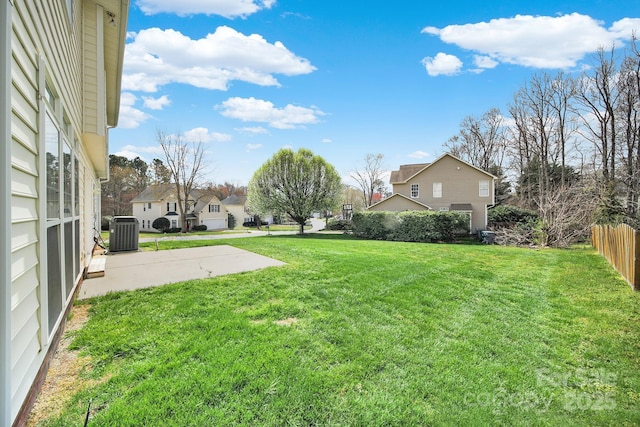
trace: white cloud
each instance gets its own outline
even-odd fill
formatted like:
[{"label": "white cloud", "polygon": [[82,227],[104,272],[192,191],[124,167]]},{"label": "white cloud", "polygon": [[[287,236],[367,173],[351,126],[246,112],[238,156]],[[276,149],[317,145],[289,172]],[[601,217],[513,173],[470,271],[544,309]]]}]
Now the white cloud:
[{"label": "white cloud", "polygon": [[275,4],[275,0],[183,0],[179,1],[173,0],[138,0],[136,3],[142,12],[148,15],[163,13],[170,13],[182,16],[197,14],[218,15],[229,18],[241,17],[245,17],[264,9],[269,9]]},{"label": "white cloud", "polygon": [[538,68],[564,68],[575,67],[582,58],[601,47],[608,47],[629,37],[633,29],[640,30],[640,19],[625,18],[614,23],[609,30],[603,27],[603,23],[585,15],[574,13],[555,17],[545,16],[517,15],[512,18],[494,19],[488,22],[459,25],[450,25],[440,29],[433,27],[425,27],[421,32],[438,36],[442,41],[479,54],[491,57],[494,61]]},{"label": "white cloud", "polygon": [[158,98],[148,97],[143,96],[142,98],[144,102],[144,107],[155,110],[162,110],[162,108],[171,104],[171,102],[166,94]]},{"label": "white cloud", "polygon": [[236,128],[235,130],[242,133],[251,134],[267,134],[269,133],[267,129],[263,127],[259,126],[255,127],[248,127]]},{"label": "white cloud", "polygon": [[251,98],[232,97],[225,101],[217,107],[221,111],[220,114],[226,117],[255,122],[267,123],[271,127],[279,129],[292,129],[301,127],[307,124],[313,124],[319,122],[319,117],[325,114],[314,106],[310,108],[297,106],[290,104],[282,108],[275,107],[274,104],[268,101]]},{"label": "white cloud", "polygon": [[227,142],[232,139],[231,135],[226,134],[217,132],[211,132],[206,128],[202,127],[198,127],[185,132],[184,133],[184,138],[188,141],[208,143],[213,141],[218,142]]},{"label": "white cloud", "polygon": [[143,122],[152,117],[152,116],[134,107],[135,104],[138,98],[134,95],[128,92],[122,92],[120,99],[120,107],[118,123],[118,128],[136,128]]},{"label": "white cloud", "polygon": [[122,85],[124,90],[155,92],[162,86],[171,83],[179,83],[214,90],[226,90],[231,81],[236,80],[264,86],[280,86],[274,74],[290,76],[312,73],[316,68],[306,59],[299,57],[290,51],[280,42],[269,43],[261,35],[255,34],[247,36],[227,26],[220,26],[215,32],[200,39],[192,39],[175,30],[154,28],[146,29],[132,35],[132,41],[126,44]]},{"label": "white cloud", "polygon": [[408,157],[419,159],[421,159],[429,157],[430,155],[429,153],[422,151],[416,151],[414,152],[409,154]]},{"label": "white cloud", "polygon": [[332,140],[328,138],[323,138],[321,142],[323,143],[327,143],[328,144],[333,142]]},{"label": "white cloud", "polygon": [[434,57],[425,57],[422,62],[430,76],[445,75],[451,76],[457,74],[462,68],[463,64],[456,56],[447,54],[440,52]]},{"label": "white cloud", "polygon": [[258,149],[262,147],[264,145],[262,144],[246,144],[247,152],[253,151]]},{"label": "white cloud", "polygon": [[482,69],[490,69],[496,67],[499,63],[492,58],[488,56],[474,55],[474,62],[476,66]]},{"label": "white cloud", "polygon": [[126,145],[119,151],[113,154],[125,157],[129,159],[134,159],[135,157],[139,157],[146,161],[148,161],[154,158],[163,158],[164,155],[160,146],[159,145],[153,146],[149,146],[143,147],[131,145]]}]

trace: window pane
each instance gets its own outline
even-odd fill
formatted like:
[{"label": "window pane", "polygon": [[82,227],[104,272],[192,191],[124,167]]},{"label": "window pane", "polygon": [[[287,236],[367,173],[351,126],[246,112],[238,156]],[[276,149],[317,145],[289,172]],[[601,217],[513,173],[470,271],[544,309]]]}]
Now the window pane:
[{"label": "window pane", "polygon": [[74,228],[75,232],[74,237],[74,254],[75,276],[79,275],[83,269],[80,265],[80,222],[77,218],[74,222]]},{"label": "window pane", "polygon": [[72,289],[75,276],[73,266],[73,262],[74,258],[73,253],[73,222],[68,222],[64,224],[64,245],[65,249],[64,254],[65,276],[65,289],[66,291],[65,296],[68,297]]},{"label": "window pane", "polygon": [[442,183],[438,182],[434,183],[433,184],[433,197],[436,198],[441,198],[442,196]]},{"label": "window pane", "polygon": [[63,176],[64,178],[63,183],[64,205],[64,217],[72,217],[72,160],[70,147],[65,143],[63,145]]},{"label": "window pane", "polygon": [[74,216],[80,216],[79,207],[79,202],[80,198],[79,189],[79,164],[78,160],[76,156],[74,156],[74,212]]},{"label": "window pane", "polygon": [[59,133],[57,128],[47,113],[45,120],[45,147],[46,155],[47,209],[47,219],[58,219],[60,216],[60,196],[59,192],[60,176],[59,151]]},{"label": "window pane", "polygon": [[48,292],[48,299],[47,303],[48,311],[48,330],[50,334],[62,311],[62,289],[60,255],[59,240],[59,225],[47,228],[47,262],[48,282],[47,286]]},{"label": "window pane", "polygon": [[483,180],[479,181],[479,196],[482,197],[488,197],[489,195],[489,181],[487,180]]}]

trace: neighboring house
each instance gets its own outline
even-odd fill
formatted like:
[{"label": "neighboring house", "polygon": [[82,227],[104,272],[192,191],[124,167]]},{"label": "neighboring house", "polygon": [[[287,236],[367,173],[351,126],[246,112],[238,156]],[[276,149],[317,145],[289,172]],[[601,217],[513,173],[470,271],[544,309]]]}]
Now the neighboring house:
[{"label": "neighboring house", "polygon": [[91,259],[95,239],[100,228],[100,182],[108,177],[108,129],[117,126],[120,102],[121,82],[129,0],[13,0],[0,2],[0,81],[2,85],[0,104],[0,160],[2,175],[0,182],[0,263],[0,422],[2,426],[23,425],[41,385],[63,329],[83,274]]},{"label": "neighboring house", "polygon": [[[154,220],[160,217],[166,217],[170,222],[171,228],[182,227],[182,220],[179,210],[177,194],[175,184],[159,184],[150,186],[132,200],[133,215],[139,220],[141,231],[158,231],[152,228]],[[227,229],[227,212],[218,198],[208,190],[193,189],[188,198],[186,216],[188,228],[198,225],[206,225],[208,230]]]},{"label": "neighboring house", "polygon": [[254,217],[249,208],[247,202],[247,195],[231,195],[222,200],[222,204],[230,214],[234,217],[237,228],[243,225],[242,224],[246,222],[253,221]]},{"label": "neighboring house", "polygon": [[485,229],[487,225],[487,209],[495,203],[495,193],[494,184],[495,176],[455,157],[447,153],[430,163],[401,165],[398,171],[391,171],[390,182],[393,187],[393,195],[369,207],[368,210],[389,211],[422,210],[451,211],[457,211],[468,213],[470,217],[470,229],[472,233],[477,230]]}]

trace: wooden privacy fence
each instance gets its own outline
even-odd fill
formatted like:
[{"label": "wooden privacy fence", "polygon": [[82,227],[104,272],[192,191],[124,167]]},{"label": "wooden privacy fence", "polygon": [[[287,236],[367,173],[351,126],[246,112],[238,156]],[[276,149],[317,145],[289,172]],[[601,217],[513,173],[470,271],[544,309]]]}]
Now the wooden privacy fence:
[{"label": "wooden privacy fence", "polygon": [[592,226],[592,245],[601,254],[613,265],[615,269],[625,277],[635,292],[640,290],[640,233],[631,227],[625,224],[614,226]]}]

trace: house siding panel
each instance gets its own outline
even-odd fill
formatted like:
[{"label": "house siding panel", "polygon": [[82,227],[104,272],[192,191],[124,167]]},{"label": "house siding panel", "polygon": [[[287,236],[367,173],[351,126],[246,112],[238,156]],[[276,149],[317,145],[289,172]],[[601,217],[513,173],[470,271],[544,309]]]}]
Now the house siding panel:
[{"label": "house siding panel", "polygon": [[[52,69],[52,76],[60,75],[70,50],[64,42],[63,30],[59,29],[61,2],[41,3],[16,0],[12,15],[12,26],[11,103],[12,107],[11,126],[12,137],[11,150],[11,338],[11,419],[15,418],[36,375],[44,355],[41,344],[40,305],[39,259],[38,224],[38,149],[39,143],[38,130],[38,73],[37,60],[38,54],[46,55]],[[63,79],[56,84],[62,95],[72,83]]]}]

